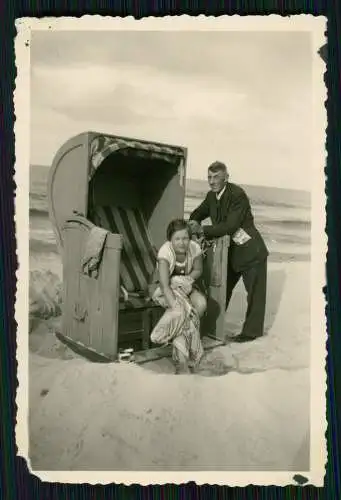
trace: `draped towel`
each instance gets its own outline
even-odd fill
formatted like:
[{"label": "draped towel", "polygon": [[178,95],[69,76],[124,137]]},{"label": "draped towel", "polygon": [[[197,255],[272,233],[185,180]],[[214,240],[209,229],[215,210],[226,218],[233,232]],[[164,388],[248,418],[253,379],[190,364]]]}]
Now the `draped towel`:
[{"label": "draped towel", "polygon": [[101,261],[105,243],[108,231],[103,229],[99,227],[93,227],[90,232],[87,240],[83,257],[82,262],[82,268],[84,273],[91,277],[97,278],[99,273],[99,268]]},{"label": "draped towel", "polygon": [[172,343],[173,349],[172,358],[177,364],[181,359],[181,354],[191,366],[198,365],[204,353],[200,337],[200,320],[198,314],[192,307],[187,295],[191,292],[191,285],[186,276],[176,276],[171,279],[170,285],[176,298],[176,307],[170,309],[162,292],[159,286],[153,294],[153,301],[167,309],[164,314],[154,328],[151,334],[151,341],[158,344],[166,345]]}]

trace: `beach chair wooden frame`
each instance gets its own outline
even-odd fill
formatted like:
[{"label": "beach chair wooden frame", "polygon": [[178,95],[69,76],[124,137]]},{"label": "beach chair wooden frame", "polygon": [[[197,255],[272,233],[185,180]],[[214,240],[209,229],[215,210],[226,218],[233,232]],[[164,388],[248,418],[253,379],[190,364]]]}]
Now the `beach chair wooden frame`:
[{"label": "beach chair wooden frame", "polygon": [[[151,330],[162,314],[162,310],[147,298],[148,276],[155,266],[157,250],[164,241],[166,227],[171,219],[184,217],[185,180],[187,153],[187,148],[92,132],[85,132],[68,140],[56,153],[50,172],[48,186],[49,213],[63,265],[63,290],[62,327],[57,337],[84,354],[100,361],[113,361],[118,359],[120,349],[135,344],[141,352],[151,351],[150,338]],[[209,314],[203,323],[214,338],[222,338],[226,285],[226,280],[213,284],[208,271],[208,287],[211,301],[218,305],[218,314],[214,313],[211,319]],[[96,227],[108,231],[100,255],[100,261],[97,274],[92,276],[84,272],[83,259],[87,245]],[[212,266],[214,254],[210,249],[207,258],[208,267]],[[224,257],[229,248],[225,244],[223,252]],[[142,355],[141,360],[151,358]]]},{"label": "beach chair wooden frame", "polygon": [[207,250],[204,262],[204,282],[206,287],[207,305],[207,311],[201,325],[202,335],[224,343],[227,336],[225,333],[225,315],[226,293],[228,273],[228,256],[230,244],[230,237],[226,235],[214,241],[212,245]]}]

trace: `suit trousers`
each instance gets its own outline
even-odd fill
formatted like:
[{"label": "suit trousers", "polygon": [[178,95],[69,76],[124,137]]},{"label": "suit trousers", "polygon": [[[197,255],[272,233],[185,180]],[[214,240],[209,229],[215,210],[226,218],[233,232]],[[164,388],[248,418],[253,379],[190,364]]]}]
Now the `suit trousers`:
[{"label": "suit trousers", "polygon": [[266,302],[267,274],[267,259],[241,272],[235,272],[229,264],[228,269],[226,299],[226,309],[227,309],[234,289],[240,279],[242,277],[247,294],[247,311],[241,334],[246,337],[255,338],[262,336],[264,332],[264,325]]}]

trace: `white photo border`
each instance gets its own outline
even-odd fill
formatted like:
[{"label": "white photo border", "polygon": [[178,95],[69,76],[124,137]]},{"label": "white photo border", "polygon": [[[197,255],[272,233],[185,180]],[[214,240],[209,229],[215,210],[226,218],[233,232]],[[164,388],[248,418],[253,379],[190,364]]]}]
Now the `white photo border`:
[{"label": "white photo border", "polygon": [[48,18],[22,18],[16,20],[17,35],[15,41],[15,50],[17,74],[14,96],[15,112],[15,181],[16,185],[15,216],[18,261],[15,317],[18,327],[17,341],[18,385],[16,397],[17,410],[16,431],[16,441],[19,455],[27,461],[30,472],[45,482],[104,484],[117,483],[146,485],[153,484],[181,484],[193,481],[199,485],[203,484],[237,486],[258,485],[273,485],[282,486],[297,484],[292,471],[283,472],[235,471],[214,472],[208,471],[95,471],[42,471],[32,470],[29,458],[28,399],[28,320],[29,316],[28,293],[29,261],[29,187],[30,143],[30,43],[32,31],[85,30],[111,30],[180,31],[184,30],[207,31],[211,30],[248,31],[306,31],[312,33],[313,47],[313,109],[314,113],[312,202],[311,291],[311,425],[310,472],[295,472],[307,478],[309,485],[323,486],[327,456],[326,433],[327,428],[326,411],[326,392],[327,386],[326,363],[326,346],[327,336],[323,288],[326,284],[325,265],[327,253],[325,176],[326,152],[325,148],[327,119],[324,103],[328,97],[323,78],[327,66],[317,52],[326,42],[326,17],[301,14],[287,17],[277,15],[261,16],[204,16],[192,17],[187,15],[158,18],[149,17],[137,21],[133,17],[119,18],[95,16]]}]

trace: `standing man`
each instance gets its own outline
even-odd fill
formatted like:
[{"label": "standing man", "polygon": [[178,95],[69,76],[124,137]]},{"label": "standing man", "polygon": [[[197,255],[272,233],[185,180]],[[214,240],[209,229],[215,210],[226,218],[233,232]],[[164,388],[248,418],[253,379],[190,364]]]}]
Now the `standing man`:
[{"label": "standing man", "polygon": [[[264,323],[266,299],[267,265],[268,251],[262,237],[255,226],[248,197],[242,188],[227,181],[229,177],[225,164],[217,161],[208,166],[208,181],[210,189],[204,200],[192,213],[190,217],[192,228],[208,240],[227,235],[231,237],[229,253],[226,298],[226,308],[228,307],[234,288],[242,276],[247,293],[248,306],[245,320],[241,334],[234,338],[234,342],[247,342],[262,336],[264,332]],[[210,216],[212,225],[202,226],[198,224]]]}]

